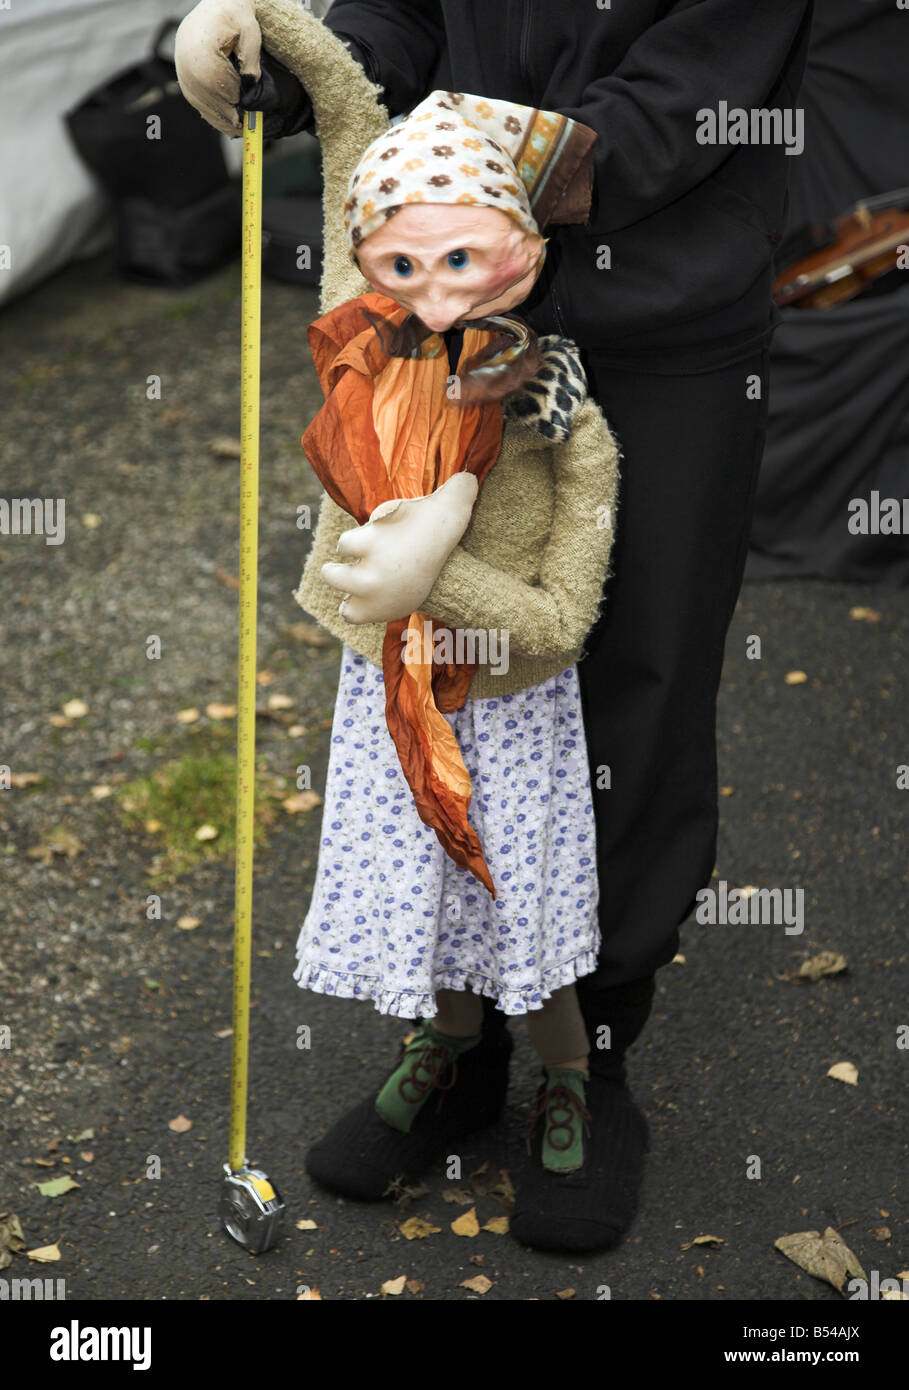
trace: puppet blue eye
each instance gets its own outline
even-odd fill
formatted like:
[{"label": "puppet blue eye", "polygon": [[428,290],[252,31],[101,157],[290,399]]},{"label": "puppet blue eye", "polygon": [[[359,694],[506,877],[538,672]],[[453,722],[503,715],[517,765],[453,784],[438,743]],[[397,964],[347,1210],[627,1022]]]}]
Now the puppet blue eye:
[{"label": "puppet blue eye", "polygon": [[413,267],[410,259],[402,254],[395,258],[394,269],[397,274],[403,277],[409,276],[412,272]]},{"label": "puppet blue eye", "polygon": [[451,267],[455,269],[461,269],[468,263],[469,259],[468,253],[462,249],[457,249],[448,254],[448,262]]}]

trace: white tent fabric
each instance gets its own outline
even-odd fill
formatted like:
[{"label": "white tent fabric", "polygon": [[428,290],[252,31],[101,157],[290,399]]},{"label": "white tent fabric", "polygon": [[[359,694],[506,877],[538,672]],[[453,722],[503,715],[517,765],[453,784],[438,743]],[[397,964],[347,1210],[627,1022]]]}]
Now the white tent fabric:
[{"label": "white tent fabric", "polygon": [[[182,18],[197,0],[0,0],[0,267],[0,304],[18,295],[74,258],[97,253],[112,236],[108,202],[72,145],[63,116],[90,91],[148,54],[157,29],[167,17]],[[223,139],[230,170],[236,172],[242,159],[241,141]],[[314,0],[308,7],[321,15],[327,7],[323,0]]]},{"label": "white tent fabric", "polygon": [[179,19],[193,7],[194,0],[9,0],[10,8],[4,9],[0,0],[0,245],[7,247],[8,268],[0,277],[0,303],[20,294],[74,257],[95,253],[111,236],[108,202],[74,149],[62,116],[91,90],[148,53],[159,24],[171,15]]}]

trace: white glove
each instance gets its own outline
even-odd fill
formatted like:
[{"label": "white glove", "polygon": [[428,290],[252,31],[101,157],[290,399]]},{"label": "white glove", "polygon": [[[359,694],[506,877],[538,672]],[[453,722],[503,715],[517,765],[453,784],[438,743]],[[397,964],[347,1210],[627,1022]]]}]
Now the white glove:
[{"label": "white glove", "polygon": [[203,0],[184,18],[177,31],[175,42],[175,60],[179,85],[184,96],[200,113],[208,123],[226,135],[236,137],[242,133],[242,124],[236,108],[241,96],[240,74],[231,63],[229,55],[235,52],[241,72],[260,78],[261,33],[256,17],[254,0]]},{"label": "white glove", "polygon": [[394,621],[420,610],[448,558],[466,530],[479,489],[475,475],[459,472],[428,496],[383,503],[372,512],[368,522],[343,533],[336,548],[341,555],[357,559],[354,565],[328,561],[320,569],[326,583],[346,594],[338,610],[341,616],[353,624]]}]

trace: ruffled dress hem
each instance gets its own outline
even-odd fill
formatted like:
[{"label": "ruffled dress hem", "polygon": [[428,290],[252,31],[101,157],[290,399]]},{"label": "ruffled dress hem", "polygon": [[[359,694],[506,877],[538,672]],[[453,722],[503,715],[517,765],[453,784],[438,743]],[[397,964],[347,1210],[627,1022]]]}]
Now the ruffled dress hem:
[{"label": "ruffled dress hem", "polygon": [[[474,971],[443,970],[434,976],[434,990],[469,991],[495,1000],[497,1009],[510,1016],[519,1016],[541,1008],[552,992],[596,971],[598,949],[590,949],[544,970],[540,982],[511,990]],[[293,974],[301,989],[341,998],[371,999],[380,1013],[403,1018],[432,1018],[437,1012],[434,994],[382,989],[376,977],[337,972],[323,965],[301,962]]]}]

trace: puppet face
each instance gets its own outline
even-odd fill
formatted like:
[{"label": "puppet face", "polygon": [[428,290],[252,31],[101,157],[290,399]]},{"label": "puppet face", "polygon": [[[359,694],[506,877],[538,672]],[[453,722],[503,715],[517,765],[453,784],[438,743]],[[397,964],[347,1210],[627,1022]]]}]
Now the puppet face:
[{"label": "puppet face", "polygon": [[521,303],[529,293],[542,267],[543,237],[530,235],[512,218],[495,207],[466,205],[408,204],[359,244],[356,255],[361,271],[373,288],[414,313],[434,332],[443,332],[456,323],[506,311]]}]

